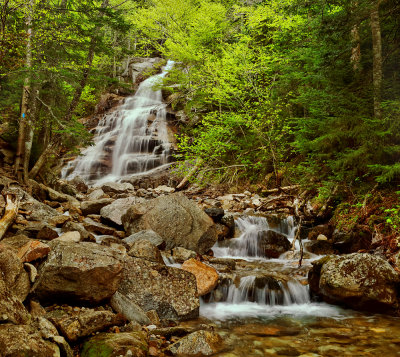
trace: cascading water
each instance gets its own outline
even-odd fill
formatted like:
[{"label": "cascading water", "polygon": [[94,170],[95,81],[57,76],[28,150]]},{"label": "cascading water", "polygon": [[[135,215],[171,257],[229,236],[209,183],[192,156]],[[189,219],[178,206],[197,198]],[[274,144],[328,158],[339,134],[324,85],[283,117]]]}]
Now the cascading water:
[{"label": "cascading water", "polygon": [[236,219],[236,227],[241,232],[240,237],[217,243],[213,248],[214,256],[220,259],[235,259],[237,268],[228,274],[221,273],[219,286],[202,300],[202,315],[219,319],[224,319],[234,316],[268,316],[285,313],[291,314],[335,315],[338,311],[331,306],[311,303],[308,286],[303,279],[299,279],[297,268],[297,262],[283,259],[268,259],[260,248],[259,241],[262,237],[262,233],[271,230],[287,237],[289,241],[293,242],[297,228],[292,216],[281,220],[271,218],[269,222],[265,217],[244,217]]},{"label": "cascading water", "polygon": [[149,78],[141,83],[135,95],[126,99],[125,103],[116,110],[105,115],[100,121],[94,133],[94,144],[83,151],[80,156],[63,168],[62,177],[68,179],[78,176],[89,182],[99,182],[116,181],[132,175],[146,172],[171,162],[171,144],[168,139],[166,120],[166,106],[162,101],[162,95],[161,90],[154,90],[153,87],[166,75],[173,65],[173,61],[168,61],[162,72]]}]

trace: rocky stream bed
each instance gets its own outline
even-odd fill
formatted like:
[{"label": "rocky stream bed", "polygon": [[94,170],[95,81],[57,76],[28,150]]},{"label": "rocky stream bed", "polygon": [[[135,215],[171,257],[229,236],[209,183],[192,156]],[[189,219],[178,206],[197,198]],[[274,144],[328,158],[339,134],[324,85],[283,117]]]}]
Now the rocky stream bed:
[{"label": "rocky stream bed", "polygon": [[[299,268],[299,239],[293,243],[298,227],[294,217],[264,211],[271,198],[263,198],[248,192],[234,195],[207,196],[195,187],[178,194],[166,182],[142,181],[104,184],[100,187],[89,187],[78,177],[69,182],[62,181],[53,189],[33,182],[30,194],[15,182],[4,177],[0,181],[1,195],[19,200],[19,208],[16,218],[0,242],[0,356],[195,356],[210,355],[230,357],[251,356],[394,356],[400,354],[400,321],[398,317],[399,275],[383,256],[358,251],[357,247],[343,255],[343,236],[327,226],[302,227],[303,261]],[[4,199],[0,215],[7,215],[7,205]]]}]

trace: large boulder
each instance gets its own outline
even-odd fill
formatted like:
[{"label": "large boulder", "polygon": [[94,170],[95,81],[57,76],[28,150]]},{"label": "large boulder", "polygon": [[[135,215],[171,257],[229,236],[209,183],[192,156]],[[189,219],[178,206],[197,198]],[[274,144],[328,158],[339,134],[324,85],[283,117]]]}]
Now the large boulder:
[{"label": "large boulder", "polygon": [[214,268],[203,263],[195,259],[191,258],[183,263],[182,269],[191,273],[195,275],[197,284],[198,294],[200,297],[210,292],[217,286],[218,282],[219,276],[217,272]]},{"label": "large boulder", "polygon": [[114,202],[104,207],[100,210],[101,219],[107,224],[112,224],[122,228],[122,217],[131,206],[136,203],[143,202],[143,198],[133,197],[129,197],[127,198],[123,198],[115,200]]},{"label": "large boulder", "polygon": [[106,357],[117,357],[121,356],[142,357],[147,357],[148,345],[147,337],[145,332],[137,331],[138,332],[112,333],[102,333],[94,336],[84,343],[82,352],[81,353],[81,357],[93,357],[97,356]]},{"label": "large boulder", "polygon": [[328,256],[318,261],[313,263],[313,267],[309,273],[310,290],[313,294],[321,297],[326,301],[332,303],[340,303],[353,308],[362,310],[386,312],[397,310],[399,306],[397,291],[399,287],[400,277],[398,273],[391,267],[387,261],[380,257],[369,254],[354,253],[346,256]]},{"label": "large boulder", "polygon": [[118,289],[118,293],[124,296],[138,305],[145,311],[156,310],[161,319],[169,319],[184,320],[198,317],[199,311],[199,299],[197,293],[196,279],[194,275],[181,269],[169,267],[138,258],[127,258],[124,267],[124,276]]},{"label": "large boulder", "polygon": [[175,193],[167,196],[162,196],[157,198],[131,207],[122,218],[123,225],[126,231],[131,234],[150,229],[159,234],[165,240],[167,249],[171,249],[178,246],[193,250],[201,254],[205,253],[214,245],[217,240],[217,233],[212,219],[208,216],[194,203],[187,198],[181,193]]},{"label": "large boulder", "polygon": [[34,286],[33,291],[40,300],[46,302],[75,301],[87,303],[99,303],[109,298],[115,293],[122,278],[123,262],[123,254],[118,250],[104,246],[100,246],[94,243],[83,242],[79,243],[53,242],[51,246],[52,248],[47,260],[39,269],[39,277]]},{"label": "large boulder", "polygon": [[32,326],[26,325],[19,325],[5,324],[0,326],[0,352],[1,356],[15,356],[44,357],[49,357],[60,356],[60,350],[57,345],[42,338],[41,333]]}]

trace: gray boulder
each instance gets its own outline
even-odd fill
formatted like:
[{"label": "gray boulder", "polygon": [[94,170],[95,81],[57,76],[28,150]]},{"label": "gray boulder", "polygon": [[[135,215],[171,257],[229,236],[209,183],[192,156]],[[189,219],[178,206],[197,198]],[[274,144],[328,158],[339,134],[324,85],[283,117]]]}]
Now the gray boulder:
[{"label": "gray boulder", "polygon": [[47,260],[39,269],[39,276],[33,288],[34,293],[38,297],[40,301],[58,301],[76,301],[86,303],[99,303],[109,298],[115,293],[122,278],[123,262],[123,254],[118,250],[104,246],[100,246],[94,243],[83,242],[79,243],[51,242],[52,249]]},{"label": "gray boulder", "polygon": [[146,312],[155,309],[161,319],[169,319],[184,320],[198,317],[199,311],[199,300],[197,290],[196,279],[194,275],[181,269],[169,267],[138,258],[127,258],[124,267],[124,276],[118,289],[118,293],[140,306]]},{"label": "gray boulder", "polygon": [[290,249],[291,245],[287,237],[281,234],[271,230],[266,231],[262,231],[258,233],[258,249],[261,254],[267,257],[272,258],[279,258],[279,256]]},{"label": "gray boulder", "polygon": [[150,229],[159,234],[165,240],[167,250],[179,246],[198,252],[200,254],[204,254],[214,245],[217,240],[217,233],[212,219],[203,212],[201,208],[187,198],[181,193],[175,193],[167,196],[162,196],[137,205],[132,206],[122,217],[123,224],[126,231],[131,234]]},{"label": "gray boulder", "polygon": [[129,321],[133,321],[138,323],[142,325],[148,325],[151,323],[145,312],[144,312],[142,308],[136,304],[130,299],[123,295],[118,292],[116,292],[111,299],[110,303],[112,307],[115,311],[120,313],[126,317]]},{"label": "gray boulder", "polygon": [[140,258],[163,265],[165,264],[158,248],[150,242],[147,240],[139,240],[135,242],[134,242],[131,247],[128,253],[129,256]]},{"label": "gray boulder", "polygon": [[313,294],[321,297],[326,301],[332,303],[339,303],[357,309],[372,311],[388,312],[397,310],[399,306],[399,302],[397,294],[397,289],[399,288],[400,276],[390,265],[386,260],[380,257],[369,254],[355,253],[345,256],[328,256],[318,261],[313,263],[313,267],[309,273],[310,290]]},{"label": "gray boulder", "polygon": [[127,212],[128,208],[137,203],[145,201],[143,199],[136,197],[130,197],[126,198],[118,199],[112,203],[100,209],[100,213],[102,220],[107,224],[112,224],[122,228],[122,216]]}]

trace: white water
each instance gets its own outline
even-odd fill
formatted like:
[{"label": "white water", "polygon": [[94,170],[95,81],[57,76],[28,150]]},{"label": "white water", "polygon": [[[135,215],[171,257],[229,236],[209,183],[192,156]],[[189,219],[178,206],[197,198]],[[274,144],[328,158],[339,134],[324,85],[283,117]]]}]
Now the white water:
[{"label": "white water", "polygon": [[[279,315],[304,316],[319,316],[342,317],[345,313],[339,308],[327,304],[311,303],[308,285],[304,285],[294,278],[287,276],[285,280],[274,275],[278,265],[282,267],[280,271],[284,271],[290,261],[283,259],[267,259],[260,250],[257,241],[260,237],[260,231],[272,230],[286,236],[290,242],[293,242],[297,228],[292,217],[281,220],[280,223],[269,223],[265,217],[245,217],[236,219],[236,228],[242,233],[239,237],[216,244],[213,248],[214,256],[221,258],[242,259],[248,261],[261,261],[260,269],[244,272],[234,271],[231,278],[223,279],[217,288],[207,298],[207,303],[202,300],[201,315],[211,319],[223,320],[232,318],[265,317],[275,317]],[[295,248],[299,250],[298,241]],[[270,271],[262,271],[267,267]]]},{"label": "white water", "polygon": [[68,179],[78,176],[89,182],[105,182],[118,181],[136,174],[147,172],[171,162],[171,145],[168,140],[166,120],[166,106],[162,101],[162,95],[161,90],[153,90],[154,86],[166,75],[174,63],[169,60],[162,73],[151,77],[141,83],[135,95],[126,99],[125,103],[115,110],[104,115],[95,130],[94,137],[94,145],[87,148],[74,160],[65,167],[62,172],[62,177]]}]

